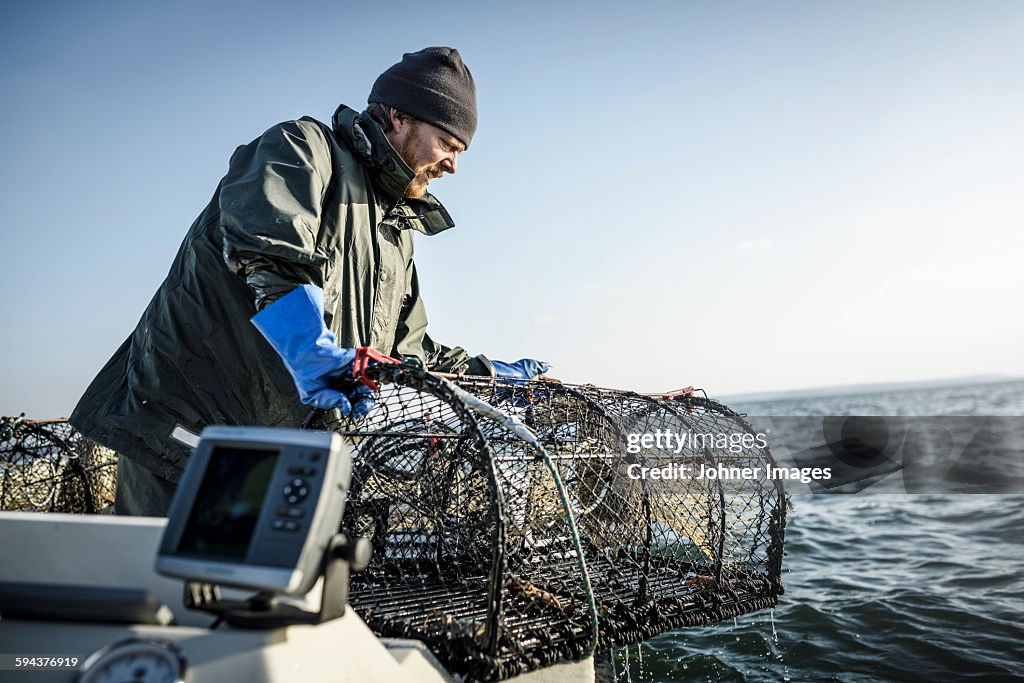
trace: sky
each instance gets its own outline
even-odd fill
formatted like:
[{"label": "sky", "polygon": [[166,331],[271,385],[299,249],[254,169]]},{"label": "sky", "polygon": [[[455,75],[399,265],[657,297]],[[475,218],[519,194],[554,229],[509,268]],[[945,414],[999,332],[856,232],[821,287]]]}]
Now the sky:
[{"label": "sky", "polygon": [[0,12],[0,71],[6,163],[0,167],[0,321],[0,414],[47,418],[68,415],[89,382],[130,332],[164,276],[189,225],[209,200],[233,150],[276,123],[309,114],[326,121],[340,101],[361,109],[375,77],[406,53],[431,45],[457,46],[478,83],[479,128],[456,173],[430,185],[455,219],[457,229],[417,240],[417,263],[434,339],[507,361],[529,356],[551,362],[553,376],[569,381],[651,392],[697,385],[713,396],[845,384],[910,381],[981,374],[1024,375],[1024,316],[1021,312],[1024,194],[1024,4],[1015,1],[939,2],[603,2],[413,3],[53,2],[5,3]]}]

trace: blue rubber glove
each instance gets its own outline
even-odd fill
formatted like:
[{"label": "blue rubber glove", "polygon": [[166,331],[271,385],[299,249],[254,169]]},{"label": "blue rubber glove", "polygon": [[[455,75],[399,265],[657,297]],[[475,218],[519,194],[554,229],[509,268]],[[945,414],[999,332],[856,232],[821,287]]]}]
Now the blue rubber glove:
[{"label": "blue rubber glove", "polygon": [[324,324],[323,290],[313,285],[302,285],[257,313],[251,320],[280,356],[292,376],[302,403],[322,409],[337,408],[342,414],[358,418],[368,413],[374,405],[373,391],[361,383],[346,393],[335,388],[343,378],[351,378],[352,364],[357,351],[336,346],[334,334]]},{"label": "blue rubber glove", "polygon": [[497,377],[505,379],[516,379],[529,380],[548,371],[550,366],[545,362],[532,359],[521,359],[513,363],[509,363],[495,360],[491,361]]}]

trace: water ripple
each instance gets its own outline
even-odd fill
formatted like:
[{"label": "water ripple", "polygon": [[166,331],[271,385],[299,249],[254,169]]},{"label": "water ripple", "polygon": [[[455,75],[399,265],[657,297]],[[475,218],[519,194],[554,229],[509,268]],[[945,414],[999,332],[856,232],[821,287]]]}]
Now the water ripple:
[{"label": "water ripple", "polygon": [[[744,616],[736,621],[664,634],[629,650],[628,677],[624,648],[616,654],[620,681],[866,681],[1024,681],[1024,497],[1004,495],[797,496],[787,535],[787,555],[784,566],[787,590],[774,614],[774,632],[768,611]],[[744,408],[748,413],[786,415],[811,414],[1024,414],[1024,381],[999,384],[791,401]]]}]

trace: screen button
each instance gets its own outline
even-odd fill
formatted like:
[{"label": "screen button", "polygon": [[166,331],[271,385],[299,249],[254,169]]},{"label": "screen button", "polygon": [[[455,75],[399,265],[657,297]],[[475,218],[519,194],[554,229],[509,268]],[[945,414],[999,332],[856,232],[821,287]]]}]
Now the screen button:
[{"label": "screen button", "polygon": [[300,478],[296,478],[284,486],[282,493],[289,504],[294,504],[306,498],[309,492],[306,481]]}]

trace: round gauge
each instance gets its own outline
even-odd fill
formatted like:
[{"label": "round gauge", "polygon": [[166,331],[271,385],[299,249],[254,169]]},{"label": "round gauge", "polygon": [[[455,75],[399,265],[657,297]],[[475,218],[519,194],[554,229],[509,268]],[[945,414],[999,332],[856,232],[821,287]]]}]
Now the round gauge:
[{"label": "round gauge", "polygon": [[133,638],[114,643],[95,652],[86,659],[77,678],[77,683],[188,683],[187,662],[181,649],[173,642],[144,638]]}]

